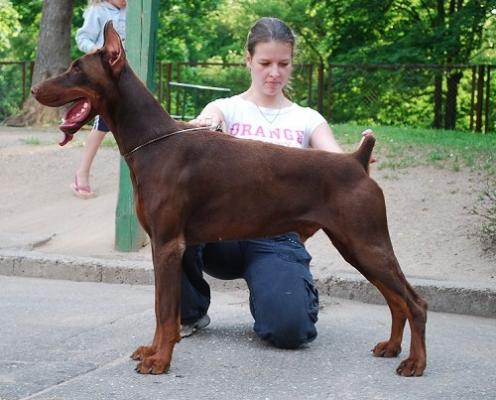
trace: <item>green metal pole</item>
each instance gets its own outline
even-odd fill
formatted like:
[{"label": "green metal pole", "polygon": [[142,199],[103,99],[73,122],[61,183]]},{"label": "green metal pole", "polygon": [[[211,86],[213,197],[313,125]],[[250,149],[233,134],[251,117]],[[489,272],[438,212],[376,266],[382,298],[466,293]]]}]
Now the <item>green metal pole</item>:
[{"label": "green metal pole", "polygon": [[[135,0],[128,2],[125,48],[128,61],[135,72],[151,91],[153,89],[153,81],[155,60],[156,38],[156,32],[159,0]],[[137,251],[145,244],[146,235],[140,226],[136,216],[133,196],[133,192],[129,170],[122,157],[120,161],[119,190],[116,212],[115,247],[118,251],[126,252]]]}]

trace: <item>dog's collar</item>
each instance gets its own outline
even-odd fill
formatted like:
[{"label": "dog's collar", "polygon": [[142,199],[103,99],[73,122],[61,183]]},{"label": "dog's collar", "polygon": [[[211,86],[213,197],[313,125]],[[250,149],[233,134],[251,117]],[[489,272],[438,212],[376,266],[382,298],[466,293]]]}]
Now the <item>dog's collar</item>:
[{"label": "dog's collar", "polygon": [[210,128],[208,127],[196,127],[194,128],[189,128],[171,132],[169,132],[165,134],[150,140],[142,144],[137,146],[123,155],[124,159],[125,158],[144,147],[161,140],[166,138],[177,134],[192,131],[207,130]]}]

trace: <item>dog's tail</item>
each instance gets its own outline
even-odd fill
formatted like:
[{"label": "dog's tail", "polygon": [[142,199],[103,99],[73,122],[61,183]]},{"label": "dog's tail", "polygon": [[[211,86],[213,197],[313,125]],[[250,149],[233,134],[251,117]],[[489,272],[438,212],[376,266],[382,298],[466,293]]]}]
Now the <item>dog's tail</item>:
[{"label": "dog's tail", "polygon": [[358,149],[353,153],[352,153],[355,158],[361,163],[367,173],[369,172],[369,165],[371,158],[376,139],[371,131],[364,133],[362,141]]}]

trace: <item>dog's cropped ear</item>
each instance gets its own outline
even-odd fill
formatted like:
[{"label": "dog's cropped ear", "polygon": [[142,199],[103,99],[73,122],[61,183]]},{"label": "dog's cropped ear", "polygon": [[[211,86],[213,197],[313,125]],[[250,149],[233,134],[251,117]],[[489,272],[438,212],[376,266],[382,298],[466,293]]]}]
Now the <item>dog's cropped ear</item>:
[{"label": "dog's cropped ear", "polygon": [[114,76],[118,76],[125,64],[126,58],[122,42],[118,34],[115,30],[111,21],[109,21],[105,24],[104,31],[104,44],[102,49],[105,54],[105,61],[107,61],[112,70]]}]

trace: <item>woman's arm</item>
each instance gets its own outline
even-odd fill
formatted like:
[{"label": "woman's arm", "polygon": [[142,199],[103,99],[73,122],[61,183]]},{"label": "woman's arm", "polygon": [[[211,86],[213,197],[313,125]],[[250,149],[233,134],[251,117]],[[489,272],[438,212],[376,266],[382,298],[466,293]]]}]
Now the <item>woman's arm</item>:
[{"label": "woman's arm", "polygon": [[317,126],[312,134],[310,138],[310,147],[317,149],[331,152],[342,153],[343,151],[342,149],[335,139],[332,130],[327,122],[323,122],[323,123]]},{"label": "woman's arm", "polygon": [[216,106],[210,103],[206,106],[196,118],[190,121],[190,123],[199,126],[204,126],[209,127],[216,128],[224,122],[224,116],[221,110]]}]

